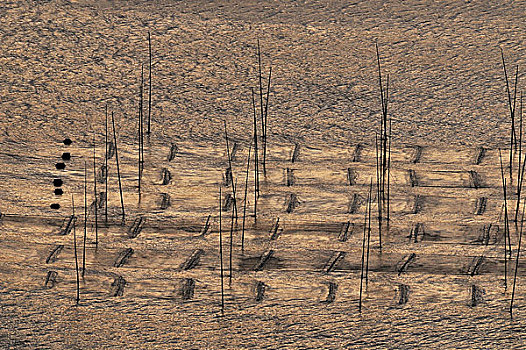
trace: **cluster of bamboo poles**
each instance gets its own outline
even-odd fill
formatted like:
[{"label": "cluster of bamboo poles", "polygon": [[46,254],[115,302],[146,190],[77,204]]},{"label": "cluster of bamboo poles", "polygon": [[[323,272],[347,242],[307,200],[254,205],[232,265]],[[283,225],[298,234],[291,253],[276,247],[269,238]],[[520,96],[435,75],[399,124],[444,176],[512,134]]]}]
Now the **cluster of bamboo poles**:
[{"label": "cluster of bamboo poles", "polygon": [[[76,302],[79,303],[80,299],[80,289],[79,275],[84,278],[86,270],[86,244],[87,240],[88,200],[88,172],[87,161],[84,161],[84,218],[83,222],[84,230],[82,250],[82,267],[79,267],[77,248],[76,225],[76,220],[74,221],[73,232],[75,263],[75,268],[77,276],[77,293]],[[109,173],[108,169],[110,156],[108,137],[108,110],[106,105],[105,122],[105,155],[104,160],[105,164],[104,179],[105,187],[104,214],[106,226],[108,223],[108,201],[109,197],[108,193]],[[95,136],[93,142],[93,195],[94,199],[93,204],[95,220],[94,219],[95,242],[95,247],[98,247],[99,241],[98,229],[99,227],[99,217],[98,213],[99,205],[99,200],[97,190],[96,150]],[[117,136],[116,133],[114,115],[112,111],[111,118],[113,133],[113,144],[115,155],[121,207],[122,213],[122,226],[125,222],[125,214],[121,179],[118,152]],[[72,215],[75,219],[75,207],[74,196],[72,193]]]},{"label": "cluster of bamboo poles", "polygon": [[[266,92],[264,92],[263,75],[260,43],[258,38],[256,55],[257,61],[257,72],[258,88],[259,92],[257,98],[254,88],[251,88],[251,97],[253,117],[253,133],[248,151],[245,173],[245,183],[243,203],[243,211],[241,237],[241,254],[244,254],[245,244],[245,235],[247,208],[248,192],[248,187],[250,172],[251,157],[253,157],[254,187],[253,214],[255,222],[257,221],[257,203],[261,193],[260,184],[260,165],[262,165],[263,176],[266,176],[267,151],[267,135],[269,100],[271,87],[272,67],[270,67],[266,87]],[[229,249],[229,286],[232,286],[233,271],[234,231],[238,230],[237,182],[232,165],[232,158],[230,150],[229,139],[226,120],[224,120],[224,132],[228,167],[225,173],[225,184],[231,186],[232,196],[232,208],[230,226]],[[222,191],[220,185],[219,210],[219,227],[220,239],[219,244],[221,276],[221,312],[224,313],[224,280],[223,248],[221,211],[223,210],[222,199]],[[256,100],[259,100],[259,112],[258,110]],[[257,144],[261,143],[261,149]]]},{"label": "cluster of bamboo poles", "polygon": [[382,111],[380,121],[380,130],[375,136],[376,158],[376,171],[377,193],[378,223],[379,248],[382,249],[382,232],[384,219],[386,221],[387,229],[389,231],[390,213],[390,179],[391,157],[391,119],[388,115],[389,93],[389,73],[384,87],[382,76],[378,44],[376,44],[376,51],[378,70],[379,87]]},{"label": "cluster of bamboo poles", "polygon": [[[376,43],[376,56],[377,60],[379,88],[381,104],[381,115],[379,132],[375,134],[376,168],[376,195],[378,214],[378,227],[379,247],[380,253],[382,249],[382,237],[383,223],[385,219],[387,231],[389,231],[390,213],[390,182],[391,160],[391,142],[392,138],[391,129],[392,124],[391,119],[388,115],[389,91],[389,75],[387,75],[385,86],[382,79],[382,75],[378,45]],[[365,278],[365,289],[367,289],[368,283],[369,259],[370,251],[371,229],[371,221],[373,180],[371,178],[369,186],[369,192],[367,196],[366,209],[364,217],[364,229],[363,233],[360,284],[359,311],[362,312],[362,305],[363,283]]]},{"label": "cluster of bamboo poles", "polygon": [[[391,120],[388,116],[389,86],[389,75],[385,87],[383,86],[378,46],[376,46],[382,112],[381,117],[380,132],[376,134],[376,160],[377,164],[376,185],[378,205],[379,239],[380,251],[382,247],[382,241],[381,237],[383,220],[387,221],[387,230],[389,226],[390,200],[391,136]],[[245,175],[245,184],[241,239],[241,250],[244,254],[244,246],[248,187],[252,146],[254,146],[253,160],[254,168],[254,218],[257,222],[257,202],[260,195],[260,189],[259,166],[261,162],[259,155],[258,140],[261,139],[263,151],[263,174],[266,175],[267,140],[267,120],[271,82],[272,67],[269,72],[265,102],[263,98],[264,94],[263,90],[261,56],[260,45],[258,39],[257,46],[258,75],[259,87],[259,111],[261,134],[258,138],[258,109],[256,105],[256,94],[253,87],[251,91],[253,115],[253,137],[249,147]],[[367,288],[368,282],[369,260],[371,230],[372,195],[373,183],[371,178],[367,200],[367,209],[365,214],[363,243],[359,309],[361,313],[362,303],[363,279]],[[225,135],[228,163],[226,182],[231,184],[233,201],[230,227],[229,276],[229,285],[231,286],[233,273],[232,269],[233,245],[233,237],[234,225],[237,230],[237,222],[238,214],[237,210],[236,183],[232,167],[226,121],[224,121]],[[221,312],[224,313],[224,276],[222,227],[221,216],[222,207],[221,186],[219,193],[219,248],[221,275]]]},{"label": "cluster of bamboo poles", "polygon": [[[126,221],[122,184],[119,161],[117,135],[113,110],[111,113],[111,121],[113,140],[112,144],[109,139],[108,111],[108,107],[106,104],[105,111],[105,137],[104,141],[105,145],[104,168],[104,176],[105,192],[104,219],[106,226],[108,222],[109,182],[109,167],[108,160],[112,158],[109,145],[113,145],[115,157],[120,199],[122,220],[120,224],[124,225]],[[80,268],[77,251],[76,220],[73,227],[74,252],[75,260],[75,267],[77,279],[76,287],[76,303],[79,304],[80,300],[80,276],[84,278],[86,270],[86,252],[88,211],[87,198],[88,187],[87,176],[87,163],[85,160],[84,165],[84,232],[82,250],[82,265]],[[141,63],[141,78],[139,90],[139,98],[138,117],[139,121],[138,130],[139,149],[138,172],[138,181],[139,203],[141,199],[141,183],[144,166],[144,65]],[[95,232],[95,246],[98,247],[99,241],[98,231],[99,219],[98,211],[99,207],[97,188],[96,157],[96,139],[94,134],[93,139],[93,194],[94,200],[93,204],[95,220],[94,224]],[[151,113],[152,91],[152,59],[151,36],[148,31],[149,64],[149,77],[147,125],[147,135],[149,136],[151,132]],[[72,194],[72,214],[75,218],[75,207],[74,198]]]},{"label": "cluster of bamboo poles", "polygon": [[[505,171],[503,162],[501,149],[499,149],[499,155],[501,170],[501,176],[504,204],[504,277],[504,289],[507,290],[508,284],[508,264],[512,259],[512,253],[510,229],[510,210],[508,209],[509,203],[515,202],[514,214],[512,219],[516,233],[519,237],[515,262],[515,268],[513,280],[512,294],[509,308],[510,316],[513,317],[513,308],[516,285],[517,273],[519,262],[523,229],[524,213],[526,201],[523,204],[522,214],[520,220],[520,229],[518,223],[524,175],[524,170],[526,167],[526,154],[523,154],[522,148],[523,128],[522,91],[517,99],[519,70],[518,64],[515,70],[515,75],[513,93],[511,92],[509,79],[503,52],[501,48],[501,53],[510,119],[511,123],[510,131],[509,158],[508,171]],[[516,195],[516,199],[512,200],[513,195]],[[515,158],[517,158],[517,164],[515,167]],[[519,110],[517,113],[517,103],[518,102]]]}]

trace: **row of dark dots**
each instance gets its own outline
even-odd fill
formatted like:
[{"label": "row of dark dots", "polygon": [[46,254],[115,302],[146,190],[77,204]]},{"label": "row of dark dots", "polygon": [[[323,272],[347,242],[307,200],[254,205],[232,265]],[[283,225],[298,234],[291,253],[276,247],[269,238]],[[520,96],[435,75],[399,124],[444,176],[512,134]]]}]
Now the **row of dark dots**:
[{"label": "row of dark dots", "polygon": [[[59,178],[57,178],[53,180],[53,185],[55,186],[54,193],[55,195],[59,196],[63,195],[64,191],[61,187],[63,184],[63,180]],[[64,162],[59,162],[55,164],[55,166],[57,170],[65,170],[66,166]],[[63,161],[69,161],[71,158],[71,154],[68,152],[64,152],[61,157]],[[68,138],[67,138],[63,141],[64,145],[68,146],[72,144],[72,140]],[[54,203],[50,205],[51,209],[60,209],[60,204],[56,203]]]}]

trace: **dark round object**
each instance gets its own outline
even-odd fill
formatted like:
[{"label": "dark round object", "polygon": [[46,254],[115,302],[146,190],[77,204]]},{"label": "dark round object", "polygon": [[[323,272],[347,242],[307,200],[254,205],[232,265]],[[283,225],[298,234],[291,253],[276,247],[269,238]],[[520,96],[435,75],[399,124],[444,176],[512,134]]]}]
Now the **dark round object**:
[{"label": "dark round object", "polygon": [[54,186],[56,187],[60,187],[64,184],[63,183],[62,179],[57,179],[59,178],[53,180],[53,182]]},{"label": "dark round object", "polygon": [[50,208],[53,209],[60,209],[60,204],[56,203],[54,203],[50,205]]},{"label": "dark round object", "polygon": [[60,188],[58,188],[54,190],[54,194],[59,196],[63,194],[63,190]]},{"label": "dark round object", "polygon": [[68,138],[66,138],[66,140],[65,138],[63,142],[64,144],[64,145],[68,146],[72,144],[72,140]]},{"label": "dark round object", "polygon": [[63,160],[67,161],[71,159],[71,154],[68,152],[64,152],[61,157]]},{"label": "dark round object", "polygon": [[61,162],[60,162],[56,164],[56,169],[59,170],[64,170],[66,166],[65,167],[65,163]]}]

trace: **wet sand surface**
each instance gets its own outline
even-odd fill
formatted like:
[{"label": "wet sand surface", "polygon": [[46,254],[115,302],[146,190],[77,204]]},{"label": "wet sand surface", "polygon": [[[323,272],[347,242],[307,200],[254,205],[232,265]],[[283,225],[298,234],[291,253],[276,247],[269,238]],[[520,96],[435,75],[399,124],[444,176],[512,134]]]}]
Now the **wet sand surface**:
[{"label": "wet sand surface", "polygon": [[[509,313],[515,262],[508,262],[505,290],[503,204],[498,148],[508,155],[510,121],[499,47],[503,49],[510,73],[524,66],[525,2],[414,1],[394,2],[279,2],[71,1],[7,1],[0,5],[0,78],[0,165],[0,348],[78,348],[285,348],[500,349],[523,348],[526,295],[523,288],[526,264],[519,262],[513,321]],[[238,198],[242,198],[253,117],[250,87],[257,87],[256,39],[260,39],[264,74],[272,67],[272,86],[269,105],[267,173],[262,179],[255,222],[253,173],[249,179],[245,247],[241,252],[241,213],[234,231],[231,287],[229,283],[230,185],[224,185],[228,164],[222,120],[227,120]],[[393,127],[389,231],[384,226],[380,251],[377,218],[373,217],[368,283],[364,290],[362,313],[358,313],[363,229],[369,180],[376,180],[375,134],[378,130],[381,111],[374,41],[378,41],[384,74],[390,74],[390,115]],[[95,247],[92,149],[95,136],[97,192],[105,191],[103,171],[105,105],[115,114],[126,221],[122,226],[115,157],[109,159],[108,221],[99,209],[99,244]],[[152,133],[145,141],[141,202],[138,201],[138,97],[141,63],[148,67],[147,31],[151,31],[153,56]],[[86,273],[80,284],[81,302],[75,306],[76,278],[72,231],[62,234],[72,212],[71,195],[76,199],[76,235],[81,246],[84,229],[84,160],[89,166]],[[221,315],[218,215],[219,187],[223,186],[223,237],[225,260],[225,313]],[[520,226],[510,220],[512,255],[516,256]],[[65,151],[71,154],[64,170],[54,168]],[[510,216],[514,218],[517,194],[510,188]],[[53,178],[63,180],[61,197],[54,194]]]}]

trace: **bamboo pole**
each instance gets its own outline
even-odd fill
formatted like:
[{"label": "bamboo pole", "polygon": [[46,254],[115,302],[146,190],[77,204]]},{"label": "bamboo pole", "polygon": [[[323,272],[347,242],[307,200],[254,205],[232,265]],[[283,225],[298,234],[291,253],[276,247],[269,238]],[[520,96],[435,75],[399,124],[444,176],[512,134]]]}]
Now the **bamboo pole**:
[{"label": "bamboo pole", "polygon": [[253,112],[253,121],[254,133],[253,137],[254,143],[254,180],[255,184],[254,189],[254,217],[257,221],[257,199],[259,196],[259,180],[258,159],[257,126],[257,122],[254,91],[251,87],[252,98]]},{"label": "bamboo pole", "polygon": [[242,254],[244,254],[244,245],[245,231],[245,227],[247,200],[248,181],[249,179],[250,158],[251,153],[252,141],[249,146],[248,154],[246,171],[245,186],[244,200],[243,213],[242,231],[241,244],[242,250]]},{"label": "bamboo pole", "polygon": [[[508,213],[507,208],[507,196],[506,194],[507,190],[506,179],[504,179],[504,194],[505,214],[505,238],[504,242],[505,248],[505,262],[504,260],[505,268],[505,291],[507,288],[507,264],[508,258],[507,260],[506,243],[506,239],[509,246],[510,244],[510,251],[511,249],[509,231]],[[511,255],[511,250],[509,254]]]},{"label": "bamboo pole", "polygon": [[[363,285],[365,266],[364,262],[365,262],[366,237],[367,231],[367,215],[368,213],[366,209],[364,216],[364,225],[362,242],[362,246],[361,267],[360,285],[359,300],[359,311],[361,314],[362,308],[362,301]],[[369,202],[369,197],[368,200]]]},{"label": "bamboo pole", "polygon": [[109,153],[108,146],[108,113],[107,106],[106,104],[105,119],[105,190],[106,194],[105,207],[105,222],[107,226],[108,220],[108,203],[109,199],[108,186],[108,174],[109,170],[108,165],[108,155],[109,157],[108,151]]},{"label": "bamboo pole", "polygon": [[370,248],[371,226],[371,219],[372,189],[373,185],[372,187],[373,182],[371,177],[370,182],[369,191],[367,203],[368,203],[368,210],[367,208],[368,213],[367,244],[366,266],[365,278],[366,280],[366,291],[368,287],[368,278],[369,262]]},{"label": "bamboo pole", "polygon": [[378,217],[377,216],[378,221],[379,239],[379,248],[381,252],[382,247],[381,242],[382,242],[381,237],[382,224],[381,197],[381,178],[380,163],[380,159],[381,155],[379,153],[379,149],[378,134],[375,134],[375,139],[376,161],[376,165],[377,195]]},{"label": "bamboo pole", "polygon": [[223,120],[224,122],[225,137],[227,152],[228,162],[230,170],[231,178],[231,184],[233,195],[233,208],[235,211],[235,217],[237,221],[238,213],[236,195],[236,189],[234,183],[234,175],[233,171],[231,158],[229,144],[227,131],[227,127],[226,120]]},{"label": "bamboo pole", "polygon": [[[232,284],[233,272],[233,240],[234,220],[234,206],[232,209],[231,219],[229,243],[230,243],[229,250],[229,288]],[[237,186],[237,181],[236,184]],[[235,199],[234,202],[235,204]]]},{"label": "bamboo pole", "polygon": [[[263,154],[263,159],[265,159],[265,123],[264,116],[263,95],[262,72],[261,54],[260,47],[260,43],[258,38],[257,41],[257,50],[258,66],[258,70],[259,86],[260,108],[261,126],[262,130]],[[266,174],[266,170],[265,163],[263,163],[263,172],[265,176]]]},{"label": "bamboo pole", "polygon": [[268,82],[267,89],[267,96],[265,104],[264,121],[265,128],[264,129],[264,139],[263,164],[264,174],[266,177],[266,167],[267,149],[268,141],[267,137],[268,133],[267,134],[268,124],[268,118],[267,120],[268,115],[269,97],[270,93],[271,83],[272,67],[270,67],[269,72]]},{"label": "bamboo pole", "polygon": [[224,281],[223,283],[224,278],[223,259],[222,238],[222,224],[221,220],[222,202],[221,204],[222,198],[222,194],[221,187],[220,185],[219,192],[219,245],[220,265],[221,287],[221,313],[224,314]]},{"label": "bamboo pole", "polygon": [[391,168],[391,146],[392,136],[391,119],[389,119],[389,139],[388,154],[387,175],[387,212],[386,210],[387,218],[387,230],[389,234],[390,222],[390,190]]},{"label": "bamboo pole", "polygon": [[[79,305],[80,299],[80,278],[79,271],[78,256],[77,251],[76,230],[76,220],[74,220],[73,227],[74,252],[75,263],[76,279],[76,305]],[[72,215],[74,219],[75,217],[75,210],[74,197],[72,193]]]},{"label": "bamboo pole", "polygon": [[88,162],[84,161],[84,226],[83,247],[82,269],[82,277],[83,279],[85,275],[86,265],[86,250],[87,228],[87,163]]},{"label": "bamboo pole", "polygon": [[93,181],[94,187],[94,196],[95,202],[94,200],[95,206],[94,204],[95,224],[95,243],[97,247],[98,245],[98,205],[97,186],[96,165],[96,149],[95,138],[94,136],[93,143],[93,171],[94,183]]},{"label": "bamboo pole", "polygon": [[111,115],[113,129],[113,133],[115,150],[115,154],[116,162],[118,177],[119,188],[121,204],[122,212],[122,225],[126,224],[125,223],[125,213],[123,197],[121,178],[120,171],[119,163],[118,150],[116,132],[113,111]]},{"label": "bamboo pole", "polygon": [[509,106],[512,125],[511,124],[510,139],[510,147],[509,166],[509,170],[510,180],[514,179],[513,178],[513,144],[514,146],[516,136],[515,125],[513,106],[511,98],[511,94],[509,84],[508,76],[502,48],[501,49],[501,55],[503,66],[506,83],[506,87],[508,98],[508,102]]},{"label": "bamboo pole", "polygon": [[150,32],[148,32],[148,36],[149,56],[149,86],[148,107],[148,117],[147,130],[147,134],[150,135],[151,131],[151,121],[152,89],[152,54],[151,37]]},{"label": "bamboo pole", "polygon": [[143,113],[144,108],[143,96],[144,74],[144,66],[145,65],[141,64],[141,78],[139,92],[139,123],[138,127],[139,143],[138,171],[138,200],[140,204],[141,198],[141,187],[142,175],[144,164],[144,146]]}]

